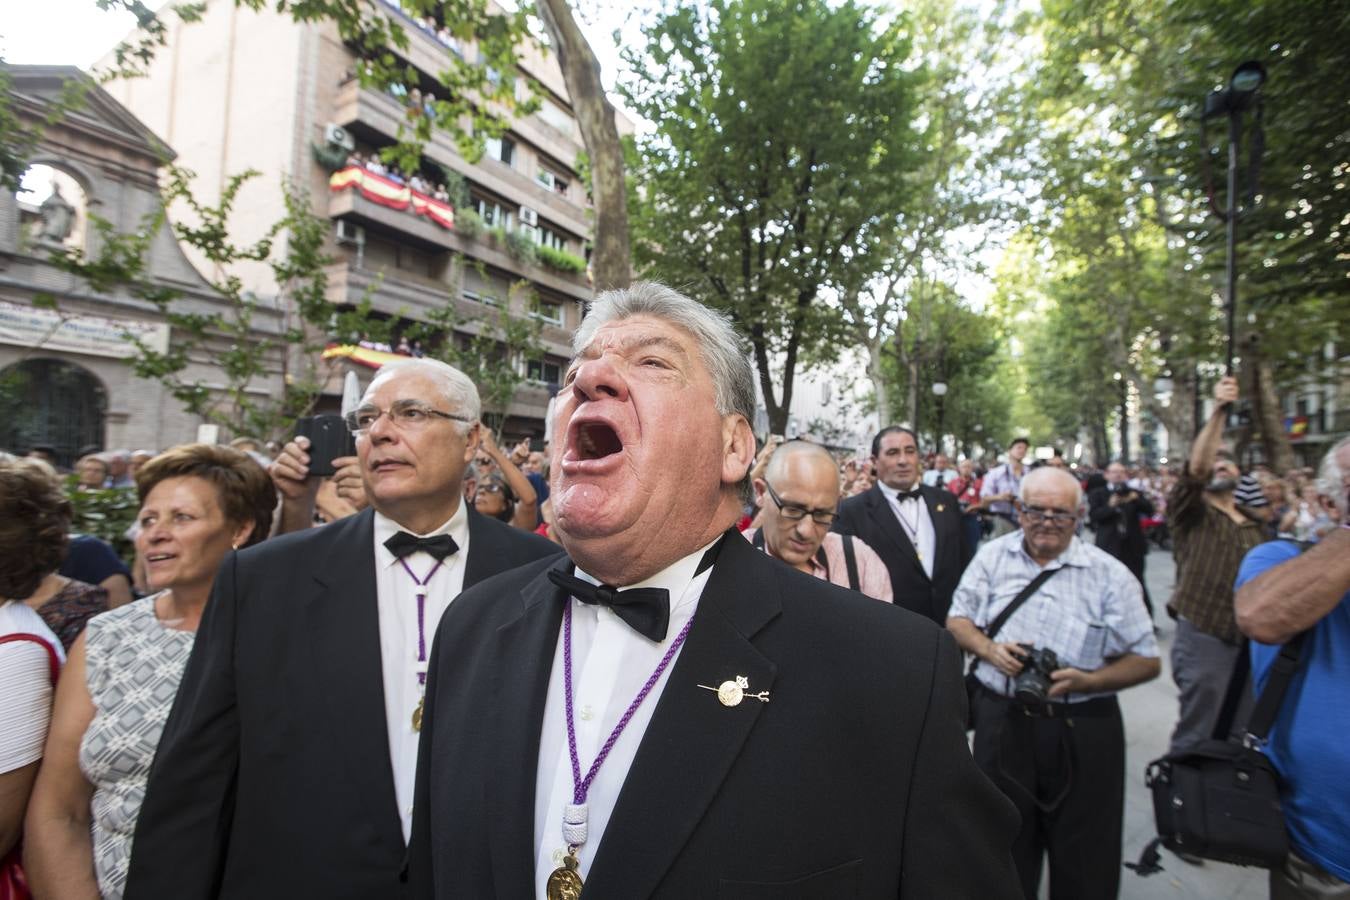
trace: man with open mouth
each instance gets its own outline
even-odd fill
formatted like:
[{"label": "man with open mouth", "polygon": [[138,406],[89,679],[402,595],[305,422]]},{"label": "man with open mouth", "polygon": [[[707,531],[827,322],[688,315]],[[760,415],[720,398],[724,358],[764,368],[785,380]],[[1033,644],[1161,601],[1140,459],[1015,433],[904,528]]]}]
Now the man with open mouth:
[{"label": "man with open mouth", "polygon": [[477,897],[614,899],[728,897],[1019,897],[1009,849],[1017,826],[1010,805],[975,767],[964,736],[964,692],[952,636],[924,618],[802,573],[756,549],[733,531],[749,492],[755,383],[746,351],[725,317],[662,285],[643,283],[599,296],[574,338],[575,353],[556,403],[551,481],[555,526],[568,557],[526,565],[466,591],[441,621],[429,674],[409,858],[412,897]]}]

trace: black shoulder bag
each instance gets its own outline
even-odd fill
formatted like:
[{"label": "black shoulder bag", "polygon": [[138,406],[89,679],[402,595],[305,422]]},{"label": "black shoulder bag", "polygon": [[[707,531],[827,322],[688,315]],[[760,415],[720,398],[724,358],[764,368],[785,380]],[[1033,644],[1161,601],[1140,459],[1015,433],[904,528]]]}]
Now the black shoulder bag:
[{"label": "black shoulder bag", "polygon": [[1290,849],[1281,804],[1281,786],[1278,773],[1260,749],[1276,717],[1298,666],[1307,631],[1286,642],[1273,664],[1265,687],[1257,700],[1242,741],[1227,740],[1238,698],[1249,668],[1245,641],[1230,678],[1228,695],[1211,738],[1192,747],[1151,761],[1146,771],[1146,784],[1152,790],[1157,834],[1135,863],[1125,863],[1143,877],[1161,871],[1158,845],[1204,858],[1241,865],[1274,868],[1283,864]]},{"label": "black shoulder bag", "polygon": [[[1017,594],[1013,599],[995,618],[985,630],[986,636],[992,641],[1012,614],[1051,577],[1064,567],[1060,566],[1052,569],[1044,569]],[[981,687],[981,683],[975,673],[980,660],[978,656],[973,656],[967,671],[965,678],[968,703],[966,727],[968,731],[974,728],[973,716],[976,698]]]}]

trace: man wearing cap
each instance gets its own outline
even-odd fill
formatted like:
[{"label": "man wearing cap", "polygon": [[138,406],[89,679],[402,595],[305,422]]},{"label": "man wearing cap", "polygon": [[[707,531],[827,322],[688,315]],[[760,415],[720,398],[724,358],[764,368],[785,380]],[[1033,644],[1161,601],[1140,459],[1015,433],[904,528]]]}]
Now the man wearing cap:
[{"label": "man wearing cap", "polygon": [[964,737],[964,705],[957,649],[950,635],[920,617],[778,564],[735,533],[754,453],[754,381],[747,354],[727,319],[663,285],[639,284],[598,297],[579,331],[556,410],[551,471],[556,528],[569,558],[526,566],[466,591],[441,622],[428,680],[426,728],[420,750],[409,877],[413,898],[506,897],[605,898],[820,897],[835,898],[1019,897],[1008,848],[1015,826],[1011,808],[973,764]]}]

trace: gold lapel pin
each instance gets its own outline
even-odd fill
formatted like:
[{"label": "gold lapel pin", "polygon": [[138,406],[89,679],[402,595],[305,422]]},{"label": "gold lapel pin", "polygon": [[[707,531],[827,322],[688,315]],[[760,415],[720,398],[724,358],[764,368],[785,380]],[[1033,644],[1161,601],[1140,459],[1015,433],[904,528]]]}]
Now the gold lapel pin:
[{"label": "gold lapel pin", "polygon": [[936,512],[943,512],[945,508],[945,504],[939,503],[936,507]]},{"label": "gold lapel pin", "polygon": [[696,687],[715,692],[722,705],[732,707],[739,705],[743,699],[753,699],[765,703],[769,703],[769,691],[762,691],[753,693],[749,692],[749,681],[745,676],[739,675],[733,680],[728,680],[715,687],[700,684]]}]

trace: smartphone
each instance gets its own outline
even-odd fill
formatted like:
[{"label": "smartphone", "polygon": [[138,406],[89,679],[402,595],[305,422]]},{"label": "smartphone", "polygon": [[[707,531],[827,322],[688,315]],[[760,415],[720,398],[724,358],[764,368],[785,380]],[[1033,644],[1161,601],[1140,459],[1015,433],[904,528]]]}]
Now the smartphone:
[{"label": "smartphone", "polygon": [[531,438],[529,445],[530,452],[543,452],[546,448],[546,443],[544,439],[540,438]]},{"label": "smartphone", "polygon": [[327,476],[335,475],[334,458],[355,455],[354,438],[341,416],[330,414],[299,418],[296,428],[296,435],[308,438],[310,445],[308,451],[310,462],[308,469],[310,475]]}]

